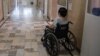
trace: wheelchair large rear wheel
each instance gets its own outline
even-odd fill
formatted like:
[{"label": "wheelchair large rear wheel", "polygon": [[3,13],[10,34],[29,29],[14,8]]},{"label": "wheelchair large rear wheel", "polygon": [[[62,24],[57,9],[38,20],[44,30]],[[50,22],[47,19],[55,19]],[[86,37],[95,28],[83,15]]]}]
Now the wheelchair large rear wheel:
[{"label": "wheelchair large rear wheel", "polygon": [[55,35],[51,33],[48,33],[46,36],[45,43],[47,52],[49,52],[47,53],[51,55],[49,56],[58,56],[60,47],[59,46],[58,41]]},{"label": "wheelchair large rear wheel", "polygon": [[77,41],[74,34],[70,31],[69,30],[67,34],[68,38],[67,36],[68,39],[66,40],[66,44],[65,42],[67,48],[71,51],[75,50],[76,49]]}]

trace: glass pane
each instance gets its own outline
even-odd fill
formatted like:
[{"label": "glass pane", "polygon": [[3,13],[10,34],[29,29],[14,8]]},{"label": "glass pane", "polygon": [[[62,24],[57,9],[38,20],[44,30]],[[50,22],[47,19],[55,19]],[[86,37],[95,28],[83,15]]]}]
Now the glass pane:
[{"label": "glass pane", "polygon": [[58,4],[64,6],[66,6],[66,0],[58,0]]},{"label": "glass pane", "polygon": [[88,0],[88,13],[98,16],[100,16],[100,0]]}]

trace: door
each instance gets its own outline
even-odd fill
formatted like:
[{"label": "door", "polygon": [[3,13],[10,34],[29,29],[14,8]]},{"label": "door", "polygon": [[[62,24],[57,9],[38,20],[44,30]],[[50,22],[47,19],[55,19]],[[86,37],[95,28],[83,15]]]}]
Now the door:
[{"label": "door", "polygon": [[3,0],[3,5],[4,17],[6,19],[9,11],[8,10],[8,0]]},{"label": "door", "polygon": [[2,0],[0,0],[0,22],[3,18],[3,5],[2,7],[3,3],[2,5]]},{"label": "door", "polygon": [[49,20],[49,0],[47,0],[47,17]]}]

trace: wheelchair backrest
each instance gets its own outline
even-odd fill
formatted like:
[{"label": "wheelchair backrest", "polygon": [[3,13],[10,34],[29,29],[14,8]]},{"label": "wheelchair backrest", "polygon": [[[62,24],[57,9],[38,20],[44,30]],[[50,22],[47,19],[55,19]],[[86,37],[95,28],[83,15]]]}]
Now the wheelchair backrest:
[{"label": "wheelchair backrest", "polygon": [[55,30],[55,33],[58,38],[67,37],[67,33],[69,28],[69,25],[67,24],[61,24],[57,23],[57,26]]}]

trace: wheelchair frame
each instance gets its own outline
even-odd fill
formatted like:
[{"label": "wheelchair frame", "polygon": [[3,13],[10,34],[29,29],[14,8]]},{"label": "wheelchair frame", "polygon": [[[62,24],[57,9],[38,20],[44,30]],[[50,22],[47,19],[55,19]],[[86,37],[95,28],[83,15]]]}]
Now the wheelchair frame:
[{"label": "wheelchair frame", "polygon": [[[68,51],[71,56],[72,56],[74,55],[70,52],[76,49],[77,42],[75,37],[73,33],[71,31],[70,32],[68,28],[68,38],[66,38],[66,37],[61,39],[57,39],[57,38],[53,31],[48,28],[45,28],[45,32],[44,35],[41,40],[43,42],[43,46],[47,48],[46,49],[49,55],[52,56],[59,56],[60,46],[60,44]],[[69,24],[72,24],[72,22],[69,22],[68,25],[69,28]],[[74,40],[72,42],[71,38],[72,39]],[[71,37],[72,35],[72,38]]]}]

